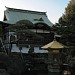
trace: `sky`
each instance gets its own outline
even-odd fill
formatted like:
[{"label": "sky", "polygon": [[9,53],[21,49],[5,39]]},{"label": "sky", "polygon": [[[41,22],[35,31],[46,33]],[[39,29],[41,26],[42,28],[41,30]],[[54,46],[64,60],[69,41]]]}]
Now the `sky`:
[{"label": "sky", "polygon": [[0,0],[0,21],[3,21],[4,13],[5,8],[6,10],[5,5],[7,7],[21,9],[28,10],[39,11],[43,12],[47,12],[48,19],[54,24],[58,22],[59,19],[62,15],[63,13],[64,15],[65,9],[67,6],[70,0]]}]

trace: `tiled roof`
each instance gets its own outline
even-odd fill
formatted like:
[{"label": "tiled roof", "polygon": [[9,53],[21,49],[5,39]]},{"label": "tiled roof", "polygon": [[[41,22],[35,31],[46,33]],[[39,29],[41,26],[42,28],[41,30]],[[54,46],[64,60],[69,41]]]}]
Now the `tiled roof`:
[{"label": "tiled roof", "polygon": [[19,9],[11,8],[5,7],[8,9],[6,10],[17,12],[28,13],[35,14],[46,15],[46,12],[42,12],[36,11],[27,10]]},{"label": "tiled roof", "polygon": [[3,22],[10,24],[8,23],[13,24],[14,24],[18,21],[23,20],[28,20],[32,22],[33,24],[40,23],[44,23],[50,26],[54,25],[49,21],[49,20],[46,14],[46,12],[42,12],[34,11],[26,10],[18,9],[10,8],[6,7],[6,9],[4,13],[5,16],[7,20]]}]

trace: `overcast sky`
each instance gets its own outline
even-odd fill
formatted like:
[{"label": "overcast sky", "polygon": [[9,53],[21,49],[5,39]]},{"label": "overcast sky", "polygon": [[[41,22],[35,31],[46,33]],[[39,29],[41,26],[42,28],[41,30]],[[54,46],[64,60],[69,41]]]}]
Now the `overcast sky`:
[{"label": "overcast sky", "polygon": [[23,9],[28,10],[39,11],[44,12],[42,11],[47,12],[47,15],[49,19],[52,23],[54,23],[58,22],[58,20],[62,15],[65,11],[65,9],[67,6],[70,0],[0,0],[0,21],[4,20],[3,19],[4,14],[5,6],[13,8]]}]

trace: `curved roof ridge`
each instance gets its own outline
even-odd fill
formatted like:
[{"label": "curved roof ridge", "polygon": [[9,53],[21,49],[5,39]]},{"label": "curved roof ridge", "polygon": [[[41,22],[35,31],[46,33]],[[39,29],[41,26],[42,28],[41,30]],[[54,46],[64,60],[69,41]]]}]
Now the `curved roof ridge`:
[{"label": "curved roof ridge", "polygon": [[8,10],[18,12],[28,12],[26,13],[30,12],[28,13],[34,13],[46,15],[46,12],[35,11],[31,10],[20,9],[7,7],[5,6],[7,9]]}]

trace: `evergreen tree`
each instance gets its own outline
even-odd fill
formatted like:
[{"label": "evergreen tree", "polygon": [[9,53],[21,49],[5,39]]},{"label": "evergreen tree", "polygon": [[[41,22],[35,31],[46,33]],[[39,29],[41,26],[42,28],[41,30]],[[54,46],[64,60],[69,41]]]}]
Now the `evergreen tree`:
[{"label": "evergreen tree", "polygon": [[2,35],[2,25],[0,25],[0,38]]},{"label": "evergreen tree", "polygon": [[[74,40],[75,36],[75,1],[73,0],[71,1],[70,1],[68,5],[65,9],[65,12],[59,20],[59,22],[55,25],[56,27],[56,31],[57,33],[62,35],[63,40],[66,45],[67,43],[71,45],[71,44],[74,45],[75,43],[75,38]],[[58,26],[57,27],[57,25],[58,25]]]}]

